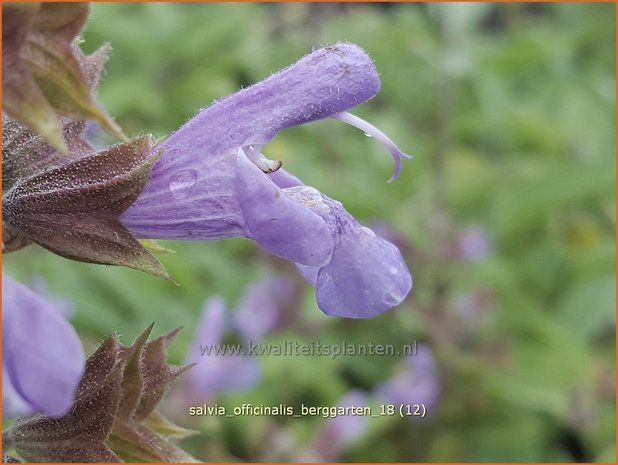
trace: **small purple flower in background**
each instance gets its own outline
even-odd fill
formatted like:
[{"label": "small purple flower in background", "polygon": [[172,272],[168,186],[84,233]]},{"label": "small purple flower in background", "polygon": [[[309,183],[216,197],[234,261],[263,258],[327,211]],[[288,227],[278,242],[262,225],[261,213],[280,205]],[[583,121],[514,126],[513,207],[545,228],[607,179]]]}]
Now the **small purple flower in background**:
[{"label": "small purple flower in background", "polygon": [[52,304],[22,284],[6,276],[2,277],[2,320],[3,412],[9,416],[18,416],[41,412],[49,416],[58,417],[64,415],[73,403],[75,393],[85,368],[85,355],[80,339],[72,326]]},{"label": "small purple flower in background", "polygon": [[[367,417],[362,415],[341,415],[336,417],[327,419],[316,435],[312,444],[311,461],[332,461],[338,459],[344,451],[346,447],[363,436],[367,428]],[[365,394],[357,390],[352,390],[338,402],[337,407],[367,407],[367,400]]]},{"label": "small purple flower in background", "polygon": [[471,262],[477,262],[482,260],[488,256],[492,249],[491,239],[487,230],[481,226],[470,226],[463,231],[459,236],[457,246],[457,250],[458,254],[463,260]]},{"label": "small purple flower in background", "polygon": [[242,349],[242,345],[221,344],[225,334],[237,332],[244,342],[259,343],[266,333],[286,322],[288,307],[295,305],[298,295],[297,282],[282,275],[271,273],[249,286],[233,312],[229,311],[223,296],[213,296],[206,301],[203,308],[202,315],[186,358],[186,364],[196,364],[182,379],[175,389],[170,402],[172,407],[170,411],[181,410],[188,404],[210,401],[214,395],[223,391],[243,391],[251,388],[260,380],[261,372],[258,361],[253,357],[231,352]]},{"label": "small purple flower in background", "polygon": [[186,363],[195,365],[181,380],[178,393],[183,403],[198,403],[207,401],[215,394],[220,391],[240,391],[248,389],[257,383],[260,377],[260,370],[257,360],[247,356],[221,353],[227,347],[220,344],[229,325],[227,320],[228,314],[225,301],[221,296],[214,296],[207,300],[204,305],[202,315],[193,340],[186,358]]},{"label": "small purple flower in background", "polygon": [[287,322],[290,307],[294,305],[299,296],[297,283],[293,280],[282,275],[269,273],[258,281],[249,286],[237,305],[233,318],[234,327],[238,330],[245,341],[259,342],[267,332]]},{"label": "small purple flower in background", "polygon": [[[395,405],[405,405],[424,404],[428,415],[430,415],[439,398],[440,388],[436,364],[430,348],[419,343],[416,355],[411,355],[405,358],[403,370],[376,388],[376,394],[383,401]],[[411,420],[418,417],[410,416]]]},{"label": "small purple flower in background", "polygon": [[407,156],[379,130],[345,111],[373,97],[379,91],[380,81],[370,57],[355,45],[343,43],[314,51],[294,64],[259,83],[225,98],[202,111],[161,144],[162,155],[153,168],[149,181],[136,202],[120,216],[122,224],[137,237],[147,239],[209,240],[241,236],[253,239],[268,252],[296,263],[304,276],[315,285],[318,305],[326,314],[355,318],[372,317],[401,303],[411,289],[412,279],[399,250],[358,223],[339,202],[332,200],[281,169],[281,163],[268,160],[261,152],[261,147],[286,128],[329,117],[352,124],[386,145],[395,160],[394,178],[399,174],[401,158]]},{"label": "small purple flower in background", "polygon": [[462,346],[466,346],[471,342],[471,338],[480,330],[490,317],[494,301],[494,295],[491,289],[485,288],[476,288],[469,292],[455,297],[449,307],[449,311],[451,339],[455,340]]},{"label": "small purple flower in background", "polygon": [[491,309],[494,299],[493,293],[490,289],[482,288],[478,288],[466,294],[459,296],[453,301],[452,308],[453,313],[463,322],[469,322],[471,327],[478,325],[483,318],[488,314]]}]

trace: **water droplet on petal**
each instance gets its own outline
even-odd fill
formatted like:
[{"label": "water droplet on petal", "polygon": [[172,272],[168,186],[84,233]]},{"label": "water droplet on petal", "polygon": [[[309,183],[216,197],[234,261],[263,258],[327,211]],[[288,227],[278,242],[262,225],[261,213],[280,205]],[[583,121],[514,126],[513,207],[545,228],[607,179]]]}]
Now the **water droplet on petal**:
[{"label": "water droplet on petal", "polygon": [[190,169],[188,170],[179,171],[170,177],[169,186],[170,191],[173,197],[177,199],[182,199],[188,196],[192,188],[195,184],[199,175],[196,170]]},{"label": "water droplet on petal", "polygon": [[370,229],[366,227],[363,226],[362,229],[368,236],[372,238],[376,238],[376,234]]},{"label": "water droplet on petal", "polygon": [[397,275],[399,272],[396,266],[390,266],[389,269],[390,274],[393,275]]},{"label": "water droplet on petal", "polygon": [[401,300],[400,296],[398,296],[392,293],[388,293],[390,294],[385,295],[383,299],[383,302],[387,305],[393,307],[399,304]]}]

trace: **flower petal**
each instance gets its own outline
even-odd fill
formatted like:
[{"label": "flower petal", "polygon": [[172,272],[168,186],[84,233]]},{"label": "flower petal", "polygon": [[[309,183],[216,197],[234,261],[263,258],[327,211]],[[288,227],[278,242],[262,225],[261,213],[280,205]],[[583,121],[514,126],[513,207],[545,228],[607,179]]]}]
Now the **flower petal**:
[{"label": "flower petal", "polygon": [[26,402],[12,384],[11,379],[7,372],[5,367],[3,365],[2,372],[2,409],[3,415],[9,418],[15,418],[21,416],[29,415],[33,413],[33,409],[31,405]]},{"label": "flower petal", "polygon": [[283,191],[260,170],[244,156],[238,154],[237,159],[236,192],[245,220],[247,231],[261,246],[273,254],[301,264],[316,266],[327,264],[330,260],[333,248],[333,241],[329,228],[321,217],[302,204],[297,202],[285,195]]},{"label": "flower petal", "polygon": [[287,275],[274,274],[268,273],[265,277],[249,286],[237,306],[233,319],[234,326],[245,341],[258,342],[270,331],[290,317],[289,313],[285,315],[283,314],[287,307],[293,307],[298,296],[296,282]]},{"label": "flower petal", "polygon": [[[332,429],[329,431],[342,446],[354,441],[363,435],[367,428],[367,417],[362,415],[342,415],[326,420]],[[352,407],[357,408],[362,407],[366,407],[368,403],[366,396],[362,391],[355,389],[346,394],[337,404],[337,407]]]},{"label": "flower petal", "polygon": [[188,364],[198,362],[201,355],[200,346],[213,345],[219,344],[222,339],[226,324],[226,316],[227,306],[224,298],[218,295],[210,298],[203,304],[201,319],[194,337],[186,362]]},{"label": "flower petal", "polygon": [[[363,318],[373,316],[400,303],[411,289],[411,277],[397,248],[384,240],[371,236],[337,203],[318,194],[318,199],[296,197],[291,189],[304,188],[299,180],[281,169],[267,175],[253,163],[261,164],[265,173],[280,166],[262,159],[258,149],[282,129],[331,116],[340,117],[343,112],[373,97],[380,88],[379,77],[369,56],[356,45],[342,43],[315,51],[263,81],[220,100],[202,111],[168,138],[162,145],[163,154],[154,166],[150,180],[137,202],[125,212],[121,222],[132,232],[142,238],[177,239],[217,239],[236,236],[251,237],[272,254],[294,261],[306,277],[316,282],[319,307],[327,314]],[[172,180],[180,174],[187,174],[180,184],[183,195],[172,201],[170,194]],[[225,221],[218,214],[224,211]],[[343,230],[340,221],[348,224]]]},{"label": "flower petal", "polygon": [[288,196],[307,206],[320,215],[329,226],[334,237],[335,243],[331,261],[323,267],[298,267],[305,278],[316,285],[316,295],[319,308],[327,314],[337,316],[356,318],[371,318],[401,303],[412,288],[412,278],[397,247],[374,234],[370,229],[362,226],[345,210],[341,204],[323,195],[313,188],[305,186],[283,189]]},{"label": "flower petal", "polygon": [[[270,141],[274,135],[284,129],[340,113],[372,98],[378,92],[380,85],[379,77],[371,59],[360,47],[347,43],[341,43],[311,52],[297,62],[262,81],[225,98],[205,109],[170,136],[166,143],[169,148],[180,150],[184,157],[194,160],[211,154],[220,154],[251,145],[262,145]],[[158,164],[163,164],[164,155]]]},{"label": "flower petal", "polygon": [[341,237],[339,244],[335,248],[331,262],[318,271],[316,286],[317,305],[328,315],[356,318],[370,318],[400,304],[411,290],[412,284],[411,276],[399,251],[394,245],[360,228]]},{"label": "flower petal", "polygon": [[137,238],[154,239],[213,240],[245,235],[242,214],[234,193],[235,161],[235,154],[227,153],[217,155],[201,151],[185,152],[192,148],[187,148],[182,151],[178,149],[169,150],[156,162],[147,184],[137,200],[119,219]]},{"label": "flower petal", "polygon": [[297,269],[303,278],[308,282],[315,286],[317,282],[318,274],[321,267],[305,266],[307,265],[296,264]]},{"label": "flower petal", "polygon": [[288,172],[284,169],[280,169],[275,172],[270,174],[269,177],[281,188],[285,188],[299,186],[303,184],[299,179]]},{"label": "flower petal", "polygon": [[258,381],[261,374],[257,361],[249,357],[240,355],[225,355],[220,352],[226,347],[220,345],[225,329],[226,323],[226,303],[222,297],[216,296],[206,301],[198,328],[187,358],[187,363],[197,363],[185,376],[185,380],[188,387],[188,392],[194,401],[198,402],[221,390],[243,390],[250,387]]},{"label": "flower petal", "polygon": [[25,286],[5,276],[3,276],[3,324],[2,328],[3,340],[3,363],[13,388],[30,406],[34,411],[40,411],[50,416],[62,416],[71,407],[75,393],[84,371],[85,357],[83,348],[75,330],[51,304]]},{"label": "flower petal", "polygon": [[243,226],[238,214],[238,203],[233,196],[233,184],[231,178],[235,172],[234,166],[238,148],[267,143],[277,132],[286,128],[342,112],[373,97],[379,89],[379,78],[370,57],[360,48],[351,44],[341,43],[315,51],[263,81],[220,100],[202,111],[168,138],[162,145],[163,154],[153,167],[150,179],[138,200],[122,216],[122,223],[138,237],[154,239],[219,239],[244,235]]},{"label": "flower petal", "polygon": [[[429,412],[435,406],[440,396],[440,383],[436,364],[430,348],[423,344],[419,344],[417,353],[405,358],[402,371],[377,387],[376,392],[379,398],[386,402],[399,405],[423,404]],[[413,419],[418,417],[411,416],[407,418]]]},{"label": "flower petal", "polygon": [[[342,454],[347,446],[359,439],[364,435],[367,429],[367,417],[362,415],[339,415],[326,420],[318,431],[311,445],[311,449],[316,457],[311,457],[311,461],[320,462],[324,461],[334,462],[341,458]],[[361,390],[352,390],[338,402],[337,407],[344,407],[364,408],[368,404],[366,396]]]}]

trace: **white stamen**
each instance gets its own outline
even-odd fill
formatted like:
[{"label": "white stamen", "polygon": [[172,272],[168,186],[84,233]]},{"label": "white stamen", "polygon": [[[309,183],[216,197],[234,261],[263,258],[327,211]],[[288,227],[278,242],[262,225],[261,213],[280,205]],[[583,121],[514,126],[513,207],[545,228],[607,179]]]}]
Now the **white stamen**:
[{"label": "white stamen", "polygon": [[351,125],[359,129],[364,132],[366,136],[372,137],[383,144],[392,154],[395,164],[394,172],[388,182],[394,181],[399,175],[401,171],[401,158],[412,158],[412,156],[402,152],[392,140],[381,131],[369,123],[358,117],[347,112],[343,112],[331,116],[331,118],[339,120]]},{"label": "white stamen", "polygon": [[261,145],[250,145],[241,149],[246,156],[259,168],[265,173],[269,174],[277,171],[282,165],[282,161],[277,161],[271,160],[265,157],[261,152]]}]

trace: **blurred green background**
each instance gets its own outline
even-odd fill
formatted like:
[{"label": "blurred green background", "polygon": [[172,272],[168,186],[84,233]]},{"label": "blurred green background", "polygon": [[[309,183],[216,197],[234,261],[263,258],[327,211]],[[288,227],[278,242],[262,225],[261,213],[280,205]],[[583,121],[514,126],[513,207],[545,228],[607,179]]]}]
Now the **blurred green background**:
[{"label": "blurred green background", "polygon": [[[392,159],[381,145],[342,123],[328,120],[284,131],[262,150],[304,181],[338,200],[363,224],[387,223],[396,229],[416,284],[405,304],[370,321],[345,320],[324,316],[315,305],[313,288],[305,285],[296,318],[302,323],[267,335],[265,342],[277,343],[287,339],[405,344],[417,340],[430,346],[438,367],[441,398],[422,421],[393,418],[369,419],[363,436],[348,445],[336,459],[348,461],[615,461],[615,6],[611,4],[98,4],[94,4],[82,47],[91,52],[107,40],[114,46],[98,98],[130,136],[145,132],[166,136],[211,101],[259,80],[319,46],[344,40],[360,44],[373,58],[383,80],[380,95],[352,112],[374,123],[413,156],[396,182],[387,185]],[[294,266],[267,256],[248,240],[236,239],[221,242],[165,243],[177,252],[159,257],[182,287],[127,269],[106,268],[70,262],[34,247],[5,257],[4,265],[10,274],[26,282],[40,275],[48,281],[51,294],[72,299],[77,309],[73,322],[89,350],[106,334],[117,330],[127,344],[153,320],[158,334],[182,325],[185,329],[170,349],[171,361],[182,363],[205,298],[220,293],[234,306],[248,285],[273,268],[293,276]],[[261,358],[262,381],[246,393],[219,393],[215,401],[230,408],[248,402],[276,405],[280,402],[332,406],[351,389],[372,390],[402,367],[396,357],[290,358]],[[180,412],[175,420],[202,432],[185,442],[187,450],[204,460],[300,460],[324,419],[294,419],[278,417],[208,418],[192,423]],[[466,254],[465,236],[472,231],[483,239],[480,250]]]}]

